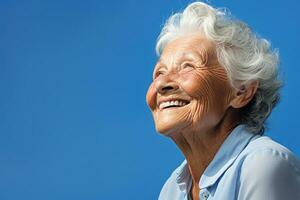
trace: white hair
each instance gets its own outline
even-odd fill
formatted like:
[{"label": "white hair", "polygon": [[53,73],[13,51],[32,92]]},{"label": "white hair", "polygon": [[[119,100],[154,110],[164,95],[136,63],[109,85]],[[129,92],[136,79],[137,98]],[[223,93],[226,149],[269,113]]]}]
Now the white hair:
[{"label": "white hair", "polygon": [[[210,40],[214,42],[219,62],[225,69],[228,75],[231,85],[236,88],[257,81],[259,82],[258,88],[252,100],[244,107],[241,110],[242,117],[241,122],[245,123],[248,130],[254,133],[263,134],[265,127],[264,123],[279,100],[279,90],[282,84],[278,77],[278,52],[274,51],[270,48],[270,44],[266,39],[260,38],[243,22],[232,18],[229,13],[222,9],[216,9],[202,2],[194,2],[187,6],[182,13],[176,13],[167,20],[157,40],[156,49],[158,56],[160,56],[165,46],[171,41],[185,34],[193,32],[199,32]],[[237,86],[237,82],[242,85]]]}]

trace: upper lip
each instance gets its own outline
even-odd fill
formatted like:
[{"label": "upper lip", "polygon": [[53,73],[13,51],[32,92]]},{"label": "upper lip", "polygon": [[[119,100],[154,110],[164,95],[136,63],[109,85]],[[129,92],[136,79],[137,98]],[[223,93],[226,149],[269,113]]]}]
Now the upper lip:
[{"label": "upper lip", "polygon": [[159,107],[161,103],[171,101],[183,101],[189,103],[190,101],[190,100],[182,98],[176,97],[171,97],[167,98],[163,98],[159,99],[157,104],[158,106]]}]

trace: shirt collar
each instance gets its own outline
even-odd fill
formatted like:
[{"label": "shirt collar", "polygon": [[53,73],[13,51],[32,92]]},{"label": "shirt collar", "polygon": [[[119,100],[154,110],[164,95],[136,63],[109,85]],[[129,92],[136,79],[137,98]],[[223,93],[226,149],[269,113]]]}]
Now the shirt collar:
[{"label": "shirt collar", "polygon": [[[199,185],[201,189],[206,188],[214,184],[221,176],[233,163],[237,157],[247,145],[250,142],[251,138],[255,137],[256,135],[247,131],[244,124],[236,126],[233,130],[228,136],[220,147],[213,159],[205,170],[203,174],[200,179]],[[177,175],[176,179],[179,186],[182,191],[186,191],[191,178],[186,159],[185,159],[179,167],[175,171]]]},{"label": "shirt collar", "polygon": [[188,187],[188,185],[190,181],[189,181],[191,178],[187,163],[186,158],[182,163],[175,171],[177,177],[176,180],[179,187],[181,191],[187,192],[186,191]]}]

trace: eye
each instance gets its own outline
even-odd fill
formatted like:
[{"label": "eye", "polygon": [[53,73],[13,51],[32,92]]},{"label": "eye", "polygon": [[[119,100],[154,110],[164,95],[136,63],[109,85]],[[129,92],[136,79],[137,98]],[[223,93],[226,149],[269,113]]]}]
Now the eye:
[{"label": "eye", "polygon": [[186,63],[186,65],[185,63],[183,67],[184,69],[189,68],[189,69],[192,68],[193,70],[194,66],[192,64]]},{"label": "eye", "polygon": [[184,63],[182,66],[182,69],[179,71],[182,73],[190,72],[191,71],[195,69],[195,68],[192,64],[188,63]]},{"label": "eye", "polygon": [[155,79],[160,76],[165,74],[166,73],[162,70],[159,70],[155,72],[154,75],[153,79]]}]

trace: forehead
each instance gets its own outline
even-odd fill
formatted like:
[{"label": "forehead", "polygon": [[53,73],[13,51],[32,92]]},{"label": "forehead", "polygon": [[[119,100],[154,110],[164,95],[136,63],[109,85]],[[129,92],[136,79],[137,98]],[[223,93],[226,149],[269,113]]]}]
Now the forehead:
[{"label": "forehead", "polygon": [[198,55],[199,54],[207,53],[209,55],[215,54],[215,46],[212,41],[209,40],[202,35],[198,33],[199,34],[194,34],[184,35],[175,39],[167,44],[164,49],[161,55],[160,60],[163,60],[172,57],[193,57]]}]

